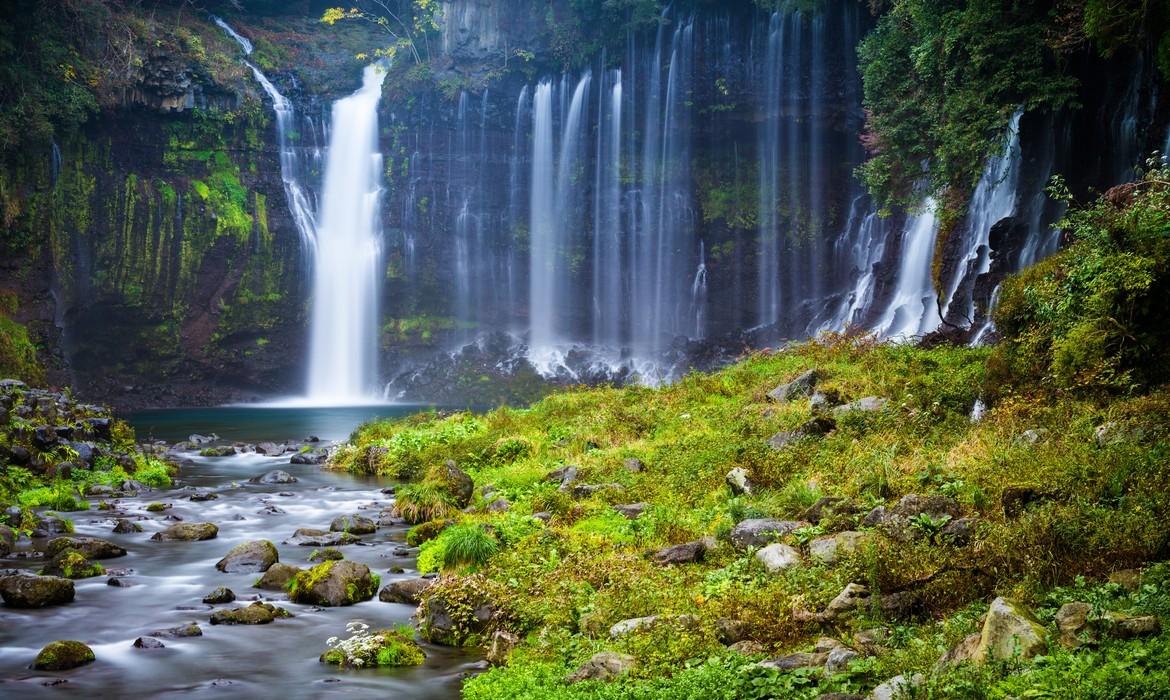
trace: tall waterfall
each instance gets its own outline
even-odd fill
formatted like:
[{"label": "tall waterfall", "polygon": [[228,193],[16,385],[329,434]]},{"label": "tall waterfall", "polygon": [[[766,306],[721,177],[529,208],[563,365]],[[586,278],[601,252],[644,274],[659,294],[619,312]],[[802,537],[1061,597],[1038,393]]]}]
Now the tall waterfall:
[{"label": "tall waterfall", "polygon": [[593,343],[599,347],[619,347],[622,341],[622,315],[619,311],[623,306],[623,218],[621,212],[622,197],[620,176],[622,149],[622,75],[620,69],[604,73],[598,95],[598,123],[596,142],[594,191],[593,290]]},{"label": "tall waterfall", "polygon": [[933,198],[928,197],[921,206],[921,211],[911,217],[907,225],[902,244],[901,261],[898,270],[893,298],[876,327],[877,332],[883,337],[907,339],[930,331],[937,327],[940,321],[932,276],[932,264],[939,225],[936,213],[937,205]]},{"label": "tall waterfall", "polygon": [[374,64],[364,69],[362,87],[352,95],[333,104],[330,143],[326,163],[314,264],[308,384],[308,400],[322,404],[343,404],[371,400],[376,379],[378,323],[377,305],[381,278],[380,209],[382,158],[377,145],[378,129],[377,109],[386,72],[381,65]]}]

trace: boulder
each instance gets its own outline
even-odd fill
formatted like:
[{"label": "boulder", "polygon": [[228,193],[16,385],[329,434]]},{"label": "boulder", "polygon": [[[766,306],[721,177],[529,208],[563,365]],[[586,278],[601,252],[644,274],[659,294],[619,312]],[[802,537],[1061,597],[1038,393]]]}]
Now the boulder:
[{"label": "boulder", "polygon": [[791,546],[780,543],[772,543],[758,550],[755,555],[757,560],[761,562],[770,573],[776,573],[788,568],[798,566],[803,562],[800,552]]},{"label": "boulder", "polygon": [[490,664],[497,665],[504,665],[514,648],[519,645],[520,639],[516,634],[502,630],[497,630],[492,635],[485,657]]},{"label": "boulder", "polygon": [[733,495],[738,496],[752,493],[752,485],[750,481],[748,471],[742,467],[735,467],[728,472],[725,476],[725,482]]},{"label": "boulder", "polygon": [[1002,597],[998,597],[992,603],[987,614],[981,634],[981,639],[977,654],[979,660],[991,659],[1002,661],[1014,658],[1029,659],[1046,651],[1046,631],[1025,608]]},{"label": "boulder", "polygon": [[83,579],[101,575],[106,572],[102,565],[88,558],[83,554],[75,550],[67,549],[59,551],[47,565],[41,570],[41,575],[58,576],[71,579]]},{"label": "boulder", "polygon": [[808,522],[765,519],[746,519],[737,524],[733,529],[730,535],[731,543],[738,549],[742,550],[751,547],[760,547],[780,539],[789,533],[801,527],[808,526]]},{"label": "boulder", "polygon": [[68,579],[52,576],[21,575],[0,576],[0,595],[7,606],[15,608],[38,608],[69,603],[74,599],[75,593],[74,582]]},{"label": "boulder", "polygon": [[427,477],[438,482],[451,498],[453,505],[457,508],[465,508],[470,504],[473,496],[474,488],[473,480],[467,473],[457,467],[454,461],[448,459],[442,466],[434,469]]},{"label": "boulder", "polygon": [[73,640],[65,640],[50,642],[38,653],[32,665],[32,669],[46,671],[60,671],[72,669],[93,662],[96,658],[92,649],[82,642]]},{"label": "boulder", "polygon": [[813,539],[808,545],[810,557],[828,564],[834,564],[843,556],[847,556],[853,554],[865,543],[873,537],[868,533],[855,531],[844,531],[836,534]]},{"label": "boulder", "polygon": [[353,544],[361,541],[360,538],[347,532],[330,532],[308,528],[301,528],[296,530],[291,538],[284,541],[284,544],[319,547],[329,547]]},{"label": "boulder", "polygon": [[312,551],[307,559],[311,562],[319,562],[333,560],[341,560],[345,558],[344,554],[338,549],[331,547],[327,547],[322,549]]},{"label": "boulder", "polygon": [[136,638],[131,647],[141,649],[160,649],[165,648],[165,644],[161,641],[152,637],[146,636]]},{"label": "boulder", "polygon": [[287,472],[282,470],[273,470],[249,479],[249,483],[260,484],[286,484],[295,483],[299,480]]},{"label": "boulder", "polygon": [[313,449],[299,452],[293,455],[290,459],[291,464],[303,465],[324,464],[328,459],[328,451],[321,449]]},{"label": "boulder", "polygon": [[287,449],[285,445],[268,442],[257,443],[255,447],[256,453],[269,456],[279,456],[284,454]]},{"label": "boulder", "polygon": [[[470,607],[470,617],[464,609],[457,612],[453,610],[454,605],[441,596],[432,595],[423,602],[419,609],[420,628],[425,639],[433,643],[448,646],[461,646],[469,637],[482,635],[498,612],[496,605],[485,597],[479,596],[458,604]],[[456,616],[460,617],[460,622],[456,622]]]},{"label": "boulder", "polygon": [[172,638],[189,638],[202,636],[202,629],[194,622],[171,628],[160,629],[150,632],[149,636],[155,637]]},{"label": "boulder", "polygon": [[940,671],[967,662],[976,662],[979,657],[979,648],[982,636],[980,633],[974,633],[959,642],[945,653],[936,664],[936,668]]},{"label": "boulder", "polygon": [[139,524],[124,518],[119,518],[112,531],[117,534],[126,534],[142,532],[143,528]]},{"label": "boulder", "polygon": [[220,572],[231,573],[263,572],[279,561],[278,551],[273,543],[267,540],[256,540],[239,544],[234,547],[220,560],[216,563],[216,567]]},{"label": "boulder", "polygon": [[299,567],[278,562],[274,564],[264,572],[264,573],[252,586],[265,590],[282,591],[286,590],[288,584],[298,573],[302,571]]},{"label": "boulder", "polygon": [[236,600],[236,594],[230,589],[222,586],[216,588],[202,599],[202,602],[206,604],[221,604],[230,603]]},{"label": "boulder", "polygon": [[215,524],[207,522],[195,523],[185,523],[181,522],[173,525],[160,532],[156,532],[150,539],[156,541],[203,541],[215,538],[218,533],[218,528]]},{"label": "boulder", "polygon": [[797,652],[760,662],[756,666],[783,671],[789,671],[804,668],[815,668],[825,664],[828,654],[824,653]]},{"label": "boulder", "polygon": [[612,509],[628,519],[634,520],[641,516],[645,510],[649,507],[649,503],[641,502],[639,503],[614,505]]},{"label": "boulder", "polygon": [[1133,616],[1115,612],[1108,612],[1103,616],[1109,625],[1109,632],[1111,636],[1122,639],[1130,639],[1157,635],[1161,630],[1161,624],[1159,618],[1151,615]]},{"label": "boulder", "polygon": [[571,684],[586,681],[606,681],[625,674],[635,667],[636,661],[633,656],[609,651],[604,651],[593,655],[589,660],[573,673],[565,677],[565,682]]},{"label": "boulder", "polygon": [[841,646],[833,649],[829,652],[824,665],[826,673],[831,674],[841,673],[846,671],[850,662],[861,657],[859,653],[854,650],[844,646]]},{"label": "boulder", "polygon": [[46,555],[53,557],[66,550],[73,550],[79,552],[87,558],[96,560],[114,558],[123,556],[127,553],[125,549],[109,541],[95,537],[83,536],[62,536],[50,540],[46,547]]},{"label": "boulder", "polygon": [[330,531],[335,532],[344,532],[356,535],[361,535],[372,534],[376,531],[377,527],[376,523],[371,519],[360,515],[355,514],[339,516],[332,521],[330,525]]},{"label": "boulder", "polygon": [[267,603],[257,601],[248,606],[214,611],[210,617],[210,625],[255,625],[268,624],[279,618],[293,617],[291,613],[286,610]]},{"label": "boulder", "polygon": [[890,679],[876,687],[868,696],[868,700],[900,700],[912,696],[914,690],[925,682],[925,677],[920,674],[906,675],[902,674]]},{"label": "boulder", "polygon": [[365,564],[344,560],[342,561],[327,561],[308,570],[298,572],[289,588],[290,600],[297,603],[326,606],[345,606],[368,600],[377,593],[378,580]]},{"label": "boulder", "polygon": [[656,564],[666,565],[701,562],[707,551],[714,548],[716,544],[713,538],[709,537],[686,543],[675,545],[661,549],[654,553],[651,558]]},{"label": "boulder", "polygon": [[855,583],[850,583],[827,605],[825,615],[832,619],[846,612],[852,611],[869,600],[869,592],[866,586]]},{"label": "boulder", "polygon": [[640,473],[646,470],[645,464],[639,458],[628,458],[624,460],[623,465],[626,471],[632,473]]},{"label": "boulder", "polygon": [[884,398],[870,396],[859,399],[855,401],[838,406],[832,409],[832,413],[836,418],[851,413],[867,413],[880,411],[885,409],[889,404],[889,400]]},{"label": "boulder", "polygon": [[779,385],[767,393],[768,398],[778,403],[785,403],[803,398],[811,397],[817,384],[822,377],[821,373],[815,369],[810,369],[800,374],[788,382]]},{"label": "boulder", "polygon": [[417,606],[420,602],[422,593],[435,584],[435,579],[416,578],[394,581],[388,584],[379,592],[379,600],[383,602],[408,604]]}]

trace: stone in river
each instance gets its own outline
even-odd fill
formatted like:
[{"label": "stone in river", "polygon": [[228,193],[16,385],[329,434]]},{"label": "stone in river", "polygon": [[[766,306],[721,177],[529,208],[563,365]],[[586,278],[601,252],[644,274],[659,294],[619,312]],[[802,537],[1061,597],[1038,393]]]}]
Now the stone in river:
[{"label": "stone in river", "polygon": [[216,565],[217,570],[227,573],[254,572],[264,572],[280,559],[275,545],[267,540],[256,540],[239,544],[231,549]]},{"label": "stone in river", "polygon": [[202,522],[204,523],[177,523],[160,532],[155,533],[150,539],[157,541],[199,541],[213,539],[218,535],[218,527],[212,523]]},{"label": "stone in river", "polygon": [[299,480],[287,472],[280,470],[272,470],[264,474],[253,477],[249,479],[249,483],[260,484],[284,484],[295,483]]}]

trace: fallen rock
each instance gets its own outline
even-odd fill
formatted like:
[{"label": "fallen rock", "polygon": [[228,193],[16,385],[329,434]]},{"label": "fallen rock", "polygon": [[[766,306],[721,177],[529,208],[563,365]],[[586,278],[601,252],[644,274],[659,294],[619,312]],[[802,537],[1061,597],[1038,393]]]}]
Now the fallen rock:
[{"label": "fallen rock", "polygon": [[267,540],[256,540],[239,544],[232,548],[222,559],[217,562],[216,567],[219,571],[227,573],[263,572],[279,561],[278,551],[273,543]]},{"label": "fallen rock", "polygon": [[66,550],[75,550],[87,558],[96,560],[120,557],[127,554],[125,549],[109,541],[95,537],[83,536],[62,536],[49,541],[45,549],[47,556],[54,557]]},{"label": "fallen rock", "polygon": [[768,398],[778,403],[785,403],[802,398],[810,397],[813,393],[817,383],[821,378],[821,373],[815,369],[810,369],[800,374],[793,379],[776,387],[767,393]]},{"label": "fallen rock", "polygon": [[716,544],[713,538],[708,537],[693,541],[664,548],[654,553],[651,558],[656,564],[666,565],[701,562],[707,551],[714,548]]},{"label": "fallen rock", "polygon": [[156,532],[150,539],[156,541],[203,541],[215,538],[218,533],[218,528],[215,524],[206,522],[198,523],[185,523],[181,522],[173,525],[160,532]]},{"label": "fallen rock", "polygon": [[383,602],[408,604],[409,605],[419,605],[422,593],[436,583],[434,579],[417,578],[395,581],[388,584],[379,592],[379,600]]},{"label": "fallen rock", "polygon": [[236,600],[236,594],[230,589],[222,586],[215,589],[201,600],[206,604],[221,604],[230,603]]},{"label": "fallen rock", "polygon": [[755,555],[757,560],[761,562],[770,573],[776,573],[788,568],[798,566],[803,562],[799,551],[792,547],[781,543],[772,543],[758,550]]},{"label": "fallen rock", "polygon": [[378,579],[370,571],[367,565],[345,560],[341,561],[327,561],[308,570],[298,572],[289,588],[290,600],[297,603],[326,606],[345,606],[368,600],[377,593]]},{"label": "fallen rock", "polygon": [[286,590],[288,584],[302,569],[296,566],[278,562],[274,564],[264,572],[264,574],[252,585],[263,590],[283,591]]},{"label": "fallen rock", "polygon": [[344,532],[356,535],[361,535],[372,534],[376,531],[377,525],[372,519],[359,515],[355,514],[339,516],[332,521],[330,525],[330,531],[335,532]]},{"label": "fallen rock", "polygon": [[733,529],[730,536],[733,546],[741,550],[751,547],[760,547],[780,539],[789,533],[801,527],[808,526],[808,522],[796,521],[787,521],[768,519],[748,519],[740,522]]},{"label": "fallen rock", "polygon": [[303,546],[326,547],[349,545],[361,541],[360,538],[346,532],[330,532],[308,528],[301,528],[296,530],[291,538],[283,543]]},{"label": "fallen rock", "polygon": [[95,661],[96,658],[92,649],[80,641],[70,640],[50,642],[37,655],[32,665],[34,670],[59,671],[72,669]]},{"label": "fallen rock", "polygon": [[1029,659],[1046,651],[1046,631],[1025,608],[1002,597],[998,597],[992,602],[985,620],[978,652],[978,659],[1008,660],[1014,658]]},{"label": "fallen rock", "polygon": [[55,576],[20,575],[0,576],[0,595],[7,606],[15,608],[38,608],[69,603],[74,600],[75,590],[73,581]]},{"label": "fallen rock", "polygon": [[228,610],[216,610],[210,617],[210,625],[253,625],[268,624],[279,618],[293,617],[291,613],[286,610],[267,603],[257,601],[246,607],[239,607]]},{"label": "fallen rock", "polygon": [[287,472],[282,470],[273,470],[249,479],[249,483],[260,484],[286,484],[295,483],[299,480]]},{"label": "fallen rock", "polygon": [[586,681],[605,681],[628,673],[636,664],[635,657],[615,652],[606,651],[597,653],[593,656],[575,672],[565,677],[565,682],[571,684]]}]

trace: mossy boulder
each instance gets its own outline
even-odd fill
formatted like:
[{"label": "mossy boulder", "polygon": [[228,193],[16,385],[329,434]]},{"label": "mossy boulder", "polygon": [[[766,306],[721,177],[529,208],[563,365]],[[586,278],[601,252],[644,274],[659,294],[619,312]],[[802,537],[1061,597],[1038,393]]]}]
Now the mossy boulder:
[{"label": "mossy boulder", "polygon": [[267,540],[256,540],[239,544],[232,548],[215,566],[219,571],[227,573],[240,573],[263,572],[279,561],[279,554],[274,544]]},{"label": "mossy boulder", "polygon": [[234,602],[236,598],[235,593],[230,589],[222,586],[218,587],[202,599],[202,602],[206,604],[222,604]]},{"label": "mossy boulder", "polygon": [[339,516],[332,521],[330,525],[330,531],[348,533],[358,535],[374,534],[378,525],[371,519],[360,515],[354,514]]},{"label": "mossy boulder", "polygon": [[0,577],[0,596],[9,607],[20,608],[38,608],[72,602],[75,595],[75,589],[72,581],[65,578],[49,576],[13,575]]},{"label": "mossy boulder", "polygon": [[377,591],[379,583],[378,577],[370,572],[368,566],[350,561],[327,561],[308,570],[299,572],[289,585],[290,599],[294,602],[305,604],[328,606],[345,606],[368,600],[374,596]]},{"label": "mossy boulder", "polygon": [[427,480],[433,483],[447,494],[452,504],[457,508],[464,508],[469,505],[473,497],[474,485],[473,481],[467,473],[457,467],[454,461],[448,459],[443,465],[434,467],[428,472]]},{"label": "mossy boulder", "polygon": [[153,535],[150,539],[157,541],[203,541],[215,538],[218,533],[218,527],[212,523],[205,522],[201,523],[177,523]]},{"label": "mossy boulder", "polygon": [[419,524],[413,527],[407,532],[406,539],[406,543],[411,546],[418,546],[436,537],[444,530],[454,524],[454,520],[444,519],[435,519]]},{"label": "mossy boulder", "polygon": [[1047,651],[1047,633],[1044,627],[1040,625],[1025,607],[999,596],[993,601],[988,611],[982,631],[981,640],[976,653],[976,659],[982,661],[987,660],[1004,661],[1014,658],[1029,659]]},{"label": "mossy boulder", "polygon": [[333,561],[341,560],[345,558],[343,553],[337,548],[327,547],[322,549],[313,551],[308,558],[310,562]]},{"label": "mossy boulder", "polygon": [[379,592],[379,600],[383,602],[398,603],[413,605],[418,605],[422,594],[435,583],[435,579],[416,578],[396,581],[391,582]]},{"label": "mossy boulder", "polygon": [[216,611],[210,616],[210,624],[215,625],[251,625],[268,624],[279,618],[293,617],[291,613],[284,609],[264,602],[255,602],[248,606]]},{"label": "mossy boulder", "polygon": [[265,590],[282,591],[286,590],[289,584],[302,569],[296,566],[278,562],[265,571],[263,575],[252,585],[255,587]]},{"label": "mossy boulder", "polygon": [[321,662],[339,666],[343,668],[361,668],[407,666],[421,665],[427,656],[415,641],[393,630],[380,630],[364,637],[360,645],[351,650],[336,647],[323,652],[319,658]]},{"label": "mossy boulder", "polygon": [[96,537],[71,535],[54,538],[46,547],[46,556],[55,557],[66,550],[72,550],[78,552],[87,558],[96,560],[120,557],[127,554],[125,549],[109,541]]},{"label": "mossy boulder", "polygon": [[57,671],[72,669],[96,661],[95,655],[91,648],[81,642],[72,640],[50,642],[39,652],[32,665],[34,670]]},{"label": "mossy boulder", "polygon": [[72,549],[65,549],[58,553],[41,571],[41,575],[56,576],[72,579],[82,579],[105,574],[105,568],[99,563],[90,559],[80,552]]},{"label": "mossy boulder", "polygon": [[283,543],[303,546],[326,547],[349,545],[359,542],[360,538],[348,532],[332,532],[309,528],[300,528],[295,531],[293,536]]}]

